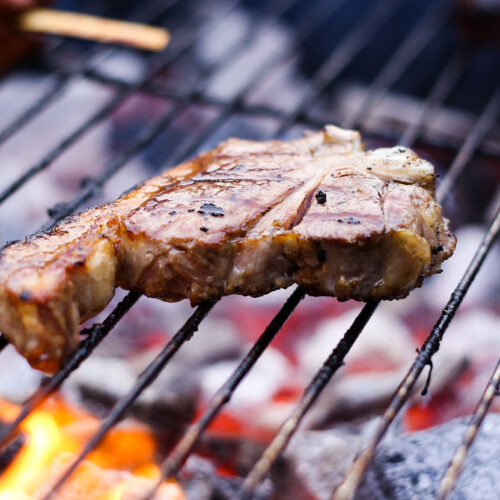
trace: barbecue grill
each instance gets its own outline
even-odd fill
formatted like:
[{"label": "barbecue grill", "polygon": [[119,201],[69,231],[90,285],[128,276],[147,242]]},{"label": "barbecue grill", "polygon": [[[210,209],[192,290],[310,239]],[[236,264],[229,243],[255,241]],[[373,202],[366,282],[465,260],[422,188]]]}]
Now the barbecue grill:
[{"label": "barbecue grill", "polygon": [[[55,204],[41,230],[50,229],[65,217],[89,203],[110,178],[169,129],[181,114],[193,106],[209,106],[214,112],[206,123],[197,124],[164,161],[171,166],[233,134],[231,124],[242,117],[271,122],[262,138],[283,138],[297,135],[305,128],[318,128],[329,122],[361,130],[370,144],[399,144],[416,147],[448,166],[437,191],[442,203],[464,178],[471,185],[482,183],[483,194],[473,217],[481,221],[494,199],[498,172],[466,169],[478,158],[500,159],[500,144],[496,123],[500,100],[497,48],[485,42],[477,43],[461,34],[453,23],[452,2],[411,2],[407,0],[365,1],[242,1],[152,0],[128,11],[126,2],[109,2],[106,8],[114,16],[167,26],[173,35],[171,45],[157,56],[134,53],[147,68],[139,77],[124,78],[107,71],[106,63],[126,49],[54,38],[48,40],[36,70],[52,77],[52,85],[45,94],[0,132],[0,147],[56,102],[76,80],[91,81],[112,90],[112,98],[83,123],[71,131],[55,147],[0,192],[0,204],[15,196],[25,185],[113,113],[128,98],[141,92],[172,103],[152,120],[98,175],[86,179],[75,198]],[[390,402],[367,446],[361,451],[332,499],[352,499],[378,444],[414,390],[417,379],[427,367],[432,374],[432,358],[463,299],[500,231],[500,213],[497,209],[475,255]],[[330,379],[334,376],[379,304],[375,301],[367,303],[310,382],[292,412],[245,479],[239,498],[251,498]],[[213,421],[306,294],[297,287],[227,381],[212,398],[204,414],[188,430],[162,465],[162,480],[178,473],[206,428]],[[156,358],[138,378],[133,388],[115,405],[98,430],[55,485],[47,500],[64,484],[86,456],[125,415],[133,403],[196,330],[215,304],[200,304]],[[139,294],[130,291],[103,322],[83,330],[80,348],[61,370],[45,382],[25,404],[18,417],[1,431],[0,440],[5,441],[26,417],[48,397],[79,367],[139,299]],[[498,363],[468,428],[439,487],[438,497],[444,499],[452,491],[471,445],[500,385],[500,367]],[[199,51],[206,38],[214,35],[238,9],[246,9],[251,22],[236,40],[199,64]],[[307,76],[301,90],[281,105],[259,101],[259,95],[293,63]],[[284,43],[259,49],[265,55],[237,81],[225,82],[225,76],[256,50],[257,40],[279,21],[293,34]],[[454,135],[435,124],[447,106],[462,110],[465,127]],[[196,76],[179,82],[169,76],[169,69],[184,62],[191,70],[196,62]],[[389,104],[393,93],[418,104],[415,108]],[[82,10],[100,11],[101,2],[76,2]],[[340,95],[352,95],[352,105],[339,106]],[[352,93],[344,94],[346,83],[355,82]],[[8,344],[4,336],[0,336],[0,351]],[[154,492],[150,490],[143,498],[151,498]]]}]

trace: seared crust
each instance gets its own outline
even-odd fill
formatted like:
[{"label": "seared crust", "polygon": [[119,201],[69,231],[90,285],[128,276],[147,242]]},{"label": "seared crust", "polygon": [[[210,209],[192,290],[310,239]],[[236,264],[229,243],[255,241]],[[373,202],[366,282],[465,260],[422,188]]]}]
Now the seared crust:
[{"label": "seared crust", "polygon": [[0,328],[33,366],[53,372],[78,344],[78,325],[104,308],[117,286],[171,302],[187,298],[196,303],[234,293],[257,296],[296,283],[315,295],[331,295],[343,299],[401,298],[421,283],[424,277],[439,271],[440,263],[451,255],[456,244],[434,196],[435,175],[432,166],[405,147],[363,151],[358,133],[327,126],[325,130],[291,142],[259,142],[230,139],[214,150],[153,179],[114,202],[76,215],[46,234],[34,236],[6,248],[0,256]]}]

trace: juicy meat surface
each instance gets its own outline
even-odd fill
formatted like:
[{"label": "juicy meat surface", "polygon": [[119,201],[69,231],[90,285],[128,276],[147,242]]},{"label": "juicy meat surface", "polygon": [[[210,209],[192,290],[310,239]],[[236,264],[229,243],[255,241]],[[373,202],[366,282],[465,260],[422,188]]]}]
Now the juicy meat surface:
[{"label": "juicy meat surface", "polygon": [[0,255],[0,330],[35,367],[52,372],[77,348],[79,324],[101,311],[112,297],[117,286],[169,301],[189,298],[193,304],[230,294],[259,295],[297,283],[310,294],[360,300],[402,298],[425,277],[439,271],[441,262],[452,254],[456,242],[434,196],[435,173],[433,167],[409,149],[400,147],[363,151],[359,133],[328,126],[325,130],[290,142],[274,141],[263,142],[229,139],[215,149],[158,176],[111,203],[72,216],[48,233],[36,235],[6,247]]}]

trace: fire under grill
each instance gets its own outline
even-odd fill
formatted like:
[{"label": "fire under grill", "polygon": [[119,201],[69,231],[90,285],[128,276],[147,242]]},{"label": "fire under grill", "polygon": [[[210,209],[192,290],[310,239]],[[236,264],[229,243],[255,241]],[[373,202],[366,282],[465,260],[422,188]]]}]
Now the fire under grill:
[{"label": "fire under grill", "polygon": [[[50,229],[67,216],[88,204],[107,181],[163,134],[193,105],[209,106],[213,113],[208,121],[191,124],[192,128],[163,161],[171,166],[233,134],[231,126],[238,117],[249,117],[270,122],[261,138],[285,138],[297,135],[305,128],[318,128],[329,122],[361,130],[372,144],[398,144],[415,147],[447,166],[437,194],[444,204],[462,178],[472,182],[489,177],[467,169],[475,160],[500,161],[500,134],[496,127],[500,101],[498,51],[491,41],[472,41],[453,23],[452,2],[412,2],[407,0],[365,1],[213,1],[152,0],[126,12],[126,3],[110,2],[107,8],[115,16],[168,26],[173,40],[164,52],[154,56],[133,52],[144,69],[132,77],[108,72],[106,64],[126,49],[50,38],[36,71],[52,76],[52,86],[0,132],[0,147],[58,101],[76,81],[90,81],[112,90],[112,98],[9,184],[0,193],[0,203],[4,203],[117,110],[130,97],[141,92],[172,103],[157,114],[112,158],[103,171],[86,179],[74,199],[55,204],[41,230]],[[364,449],[358,455],[339,488],[330,497],[336,500],[353,498],[379,443],[411,395],[422,372],[432,373],[432,360],[448,327],[500,231],[500,212],[491,209],[495,204],[495,184],[490,182],[488,197],[494,200],[478,208],[477,220],[491,219],[481,244],[428,335]],[[307,386],[293,410],[247,476],[236,498],[251,499],[319,396],[341,365],[379,304],[370,301],[364,307]],[[304,297],[304,291],[297,287],[234,371],[209,402],[204,414],[191,425],[162,465],[160,482],[178,473],[207,427],[216,417]],[[62,475],[45,499],[52,498],[112,427],[117,424],[209,314],[214,303],[199,306],[138,378],[130,391],[117,402],[75,460]],[[6,442],[26,417],[38,407],[79,367],[141,297],[131,291],[102,322],[83,330],[81,346],[60,372],[44,382],[28,400],[15,420],[1,429],[0,442]],[[469,449],[500,385],[500,368],[497,364],[467,429],[438,488],[437,498],[446,499],[455,486]],[[283,103],[261,102],[254,96],[293,64],[301,66],[306,83]],[[201,61],[198,51],[241,8],[246,12],[249,22],[228,46],[205,48],[209,55]],[[282,23],[291,33],[284,44],[257,46],[275,24]],[[239,81],[224,79],[241,60],[247,61],[251,52],[264,53],[250,69],[242,67]],[[447,129],[446,109],[459,109],[463,127],[454,132]],[[171,82],[169,69],[177,67],[182,78]],[[103,7],[87,2],[81,8],[99,10]],[[4,336],[0,336],[0,351],[8,345]],[[194,62],[198,65],[194,77],[188,74]],[[143,498],[152,498],[154,491],[148,491]]]}]

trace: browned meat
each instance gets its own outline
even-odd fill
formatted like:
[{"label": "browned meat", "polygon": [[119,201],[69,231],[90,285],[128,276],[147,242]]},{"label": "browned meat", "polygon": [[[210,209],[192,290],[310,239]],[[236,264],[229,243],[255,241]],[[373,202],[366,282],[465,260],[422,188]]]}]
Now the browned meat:
[{"label": "browned meat", "polygon": [[51,0],[0,0],[0,73],[8,69],[17,62],[31,55],[39,46],[40,37],[30,34],[20,32],[16,28],[17,23],[16,19],[19,13],[31,7],[46,5],[51,4]]},{"label": "browned meat", "polygon": [[35,236],[7,247],[0,256],[0,328],[21,353],[35,366],[51,372],[78,346],[78,325],[104,308],[117,286],[171,302],[189,298],[193,304],[234,293],[256,296],[297,283],[311,294],[336,296],[341,299],[401,298],[421,283],[424,277],[439,271],[440,263],[451,255],[456,242],[434,198],[434,168],[410,150],[401,147],[363,151],[358,133],[327,126],[326,130],[291,142],[259,142],[229,139],[214,150],[150,180],[118,200],[71,217],[49,233]]}]

